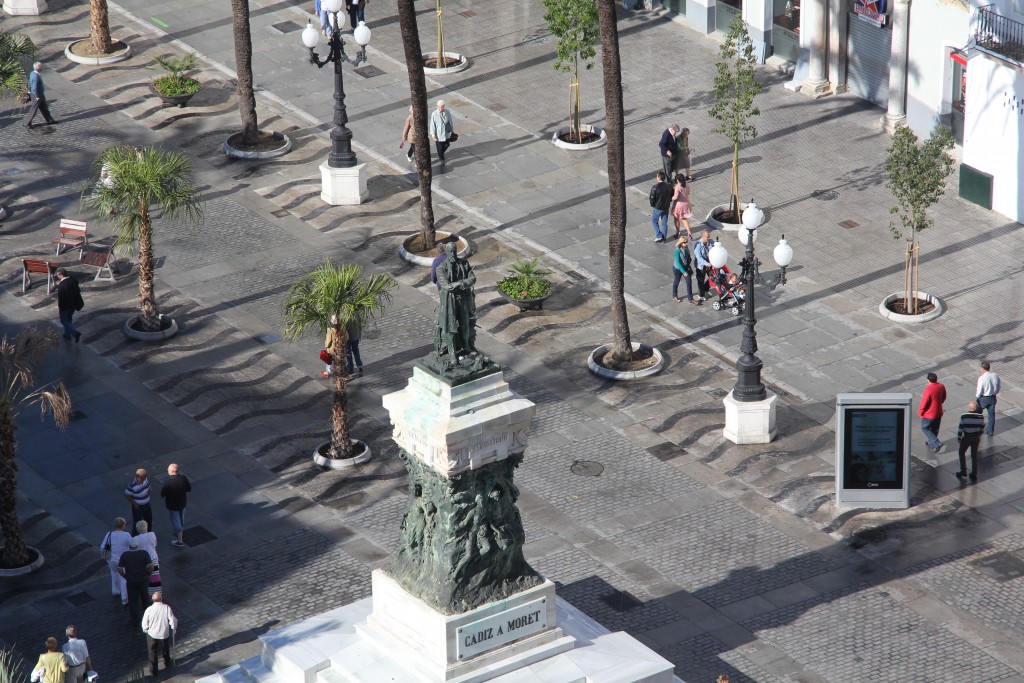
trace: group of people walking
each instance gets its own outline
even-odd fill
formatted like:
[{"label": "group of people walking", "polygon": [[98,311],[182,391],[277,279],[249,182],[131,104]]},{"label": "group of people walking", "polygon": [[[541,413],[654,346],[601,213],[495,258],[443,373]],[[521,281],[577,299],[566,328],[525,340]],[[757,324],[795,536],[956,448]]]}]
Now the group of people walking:
[{"label": "group of people walking", "polygon": [[[454,119],[444,100],[439,99],[436,103],[436,108],[430,115],[428,119],[428,138],[435,143],[435,148],[441,164],[446,164],[446,153],[452,142],[455,142],[458,138],[454,128]],[[408,115],[403,128],[399,147],[404,148],[407,144],[406,155],[407,161],[413,162],[415,155],[415,124],[412,105],[410,106]]]},{"label": "group of people walking", "polygon": [[[955,475],[959,478],[976,482],[978,477],[978,451],[982,434],[994,436],[995,407],[1001,386],[1000,379],[987,360],[980,364],[980,374],[976,386],[976,397],[967,404],[967,411],[960,415],[957,430],[959,469]],[[944,445],[938,437],[944,412],[943,405],[947,396],[946,389],[933,371],[926,374],[927,384],[922,394],[918,409],[922,431],[931,450],[936,453],[942,452]],[[966,454],[969,449],[971,454],[971,468],[969,473],[966,464]]]}]

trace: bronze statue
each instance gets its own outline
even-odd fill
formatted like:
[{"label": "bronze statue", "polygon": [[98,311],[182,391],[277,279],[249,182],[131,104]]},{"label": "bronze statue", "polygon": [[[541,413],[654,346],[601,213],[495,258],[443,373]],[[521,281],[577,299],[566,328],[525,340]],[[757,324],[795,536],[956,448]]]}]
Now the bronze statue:
[{"label": "bronze statue", "polygon": [[438,290],[440,298],[434,348],[438,365],[445,370],[457,367],[462,359],[470,358],[473,368],[485,362],[475,348],[476,309],[474,288],[476,277],[471,266],[467,260],[458,256],[455,243],[447,243],[446,248],[447,258],[437,269]]}]

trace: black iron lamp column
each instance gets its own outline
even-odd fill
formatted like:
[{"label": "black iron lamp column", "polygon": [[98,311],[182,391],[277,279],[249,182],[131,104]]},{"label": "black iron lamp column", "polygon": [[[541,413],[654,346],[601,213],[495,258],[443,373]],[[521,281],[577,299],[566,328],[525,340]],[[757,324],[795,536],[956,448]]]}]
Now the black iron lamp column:
[{"label": "black iron lamp column", "polygon": [[344,0],[324,0],[322,6],[327,10],[331,32],[328,44],[330,51],[326,59],[321,60],[315,51],[321,33],[309,21],[301,36],[302,43],[309,49],[309,62],[321,68],[330,63],[334,64],[335,83],[333,128],[330,135],[332,142],[332,150],[328,158],[328,166],[335,168],[351,168],[357,165],[356,156],[351,147],[352,133],[347,127],[348,120],[344,102],[345,98],[342,67],[343,63],[347,62],[355,66],[367,61],[365,46],[370,42],[371,31],[362,21],[354,28],[353,36],[360,49],[352,59],[344,52],[344,42],[341,36],[341,31],[345,21],[345,13],[341,12]]},{"label": "black iron lamp column", "polygon": [[[742,354],[736,363],[738,378],[733,391],[734,400],[741,402],[753,402],[766,400],[768,394],[760,376],[763,364],[756,355],[757,349],[755,307],[755,285],[760,284],[772,291],[780,284],[786,284],[786,269],[793,259],[793,251],[783,236],[773,252],[773,258],[782,271],[766,281],[759,272],[760,261],[755,255],[754,246],[757,236],[757,229],[763,220],[763,213],[752,200],[742,214],[742,225],[738,236],[746,248],[745,255],[739,264],[742,268],[740,278],[745,287],[743,333],[740,349]],[[720,241],[709,251],[709,260],[716,269],[724,266],[728,258],[727,251]]]}]

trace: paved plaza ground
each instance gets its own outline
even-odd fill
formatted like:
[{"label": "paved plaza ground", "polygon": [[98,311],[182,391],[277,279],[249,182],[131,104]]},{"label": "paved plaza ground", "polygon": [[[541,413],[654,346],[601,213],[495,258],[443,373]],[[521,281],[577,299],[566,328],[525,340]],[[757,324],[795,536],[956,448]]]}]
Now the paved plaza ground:
[{"label": "paved plaza ground", "polygon": [[[435,178],[437,226],[469,238],[478,279],[479,346],[503,366],[512,387],[539,406],[518,481],[530,563],[559,585],[559,594],[609,628],[626,630],[673,662],[681,679],[695,683],[729,672],[733,681],[1024,681],[1024,538],[1020,432],[1020,226],[957,199],[955,185],[935,210],[936,226],[923,235],[922,284],[946,300],[950,310],[927,326],[898,326],[879,317],[876,304],[902,283],[902,246],[889,237],[880,111],[848,95],[812,101],[782,88],[785,77],[766,68],[758,138],[743,149],[742,188],[769,212],[757,246],[768,250],[784,232],[797,253],[787,286],[759,296],[758,333],[767,381],[780,394],[779,438],[768,446],[736,446],[722,439],[723,397],[732,386],[740,329],[731,314],[671,302],[671,248],[654,243],[646,203],[661,130],[674,120],[694,130],[696,204],[704,212],[725,199],[730,153],[706,116],[717,45],[654,13],[636,12],[620,17],[630,210],[626,280],[634,339],[659,346],[669,360],[665,372],[639,383],[598,381],[585,368],[586,355],[611,337],[607,290],[607,204],[604,149],[570,155],[546,141],[563,122],[566,78],[551,69],[553,41],[544,28],[540,3],[445,3],[446,41],[474,62],[468,71],[428,86],[454,110],[460,140]],[[97,545],[114,517],[129,512],[120,492],[139,465],[160,479],[171,461],[193,480],[184,550],[170,547],[170,527],[157,502],[155,523],[167,597],[181,619],[174,681],[189,681],[257,653],[260,633],[369,595],[369,576],[397,547],[406,480],[380,396],[404,388],[413,361],[431,349],[436,295],[427,271],[397,259],[398,245],[418,224],[418,193],[398,142],[408,103],[396,16],[386,2],[367,7],[373,34],[370,65],[346,72],[346,101],[360,159],[371,162],[370,203],[332,208],[321,202],[318,165],[327,155],[331,76],[308,65],[297,36],[309,8],[289,2],[251,2],[261,126],[290,134],[294,151],[272,162],[228,161],[219,146],[238,127],[229,13],[222,4],[177,0],[155,6],[123,0],[110,4],[112,32],[133,46],[133,58],[104,69],[73,65],[61,56],[66,43],[88,34],[88,5],[56,1],[42,17],[8,17],[3,29],[26,31],[39,45],[57,127],[26,132],[17,108],[0,114],[0,198],[13,214],[0,225],[0,331],[56,323],[55,303],[42,286],[20,292],[20,257],[46,255],[59,217],[89,218],[78,202],[92,160],[106,147],[120,142],[178,147],[191,156],[204,197],[205,220],[196,228],[158,219],[155,232],[159,302],[183,328],[176,338],[152,347],[125,340],[119,328],[137,302],[135,272],[114,283],[95,282],[73,254],[60,257],[83,279],[82,343],[63,345],[47,362],[44,375],[68,383],[77,413],[65,433],[28,415],[19,423],[21,515],[27,536],[48,558],[40,573],[0,583],[0,638],[29,658],[70,622],[86,637],[103,680],[122,680],[143,666],[144,644],[113,597]],[[972,396],[979,361],[988,358],[1004,379],[995,438],[985,442],[980,483],[963,487],[954,476],[955,452],[931,453],[915,434],[911,509],[897,513],[835,508],[833,400],[838,391],[916,391],[932,369],[948,387],[951,414]],[[395,304],[361,342],[367,373],[352,382],[351,427],[376,456],[353,472],[321,471],[308,456],[329,431],[329,390],[316,357],[321,339],[282,342],[281,301],[289,284],[325,257],[389,273],[401,282]],[[500,299],[494,286],[509,262],[537,254],[556,271],[558,290],[542,312],[520,313]],[[147,91],[154,56],[200,52],[204,88],[187,109],[162,108]],[[600,65],[583,82],[588,121],[601,124]],[[420,2],[421,33],[429,50],[434,4]],[[733,264],[741,245],[727,234]],[[954,444],[950,415],[941,437]]]}]

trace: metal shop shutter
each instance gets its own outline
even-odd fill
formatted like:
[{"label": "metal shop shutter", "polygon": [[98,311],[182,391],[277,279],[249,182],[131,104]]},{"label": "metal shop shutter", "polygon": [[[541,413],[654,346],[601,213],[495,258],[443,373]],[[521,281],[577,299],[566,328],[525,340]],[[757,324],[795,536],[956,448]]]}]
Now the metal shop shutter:
[{"label": "metal shop shutter", "polygon": [[848,57],[847,78],[850,91],[884,109],[888,106],[888,86],[892,31],[889,27],[877,27],[866,22],[851,13],[848,22]]}]

